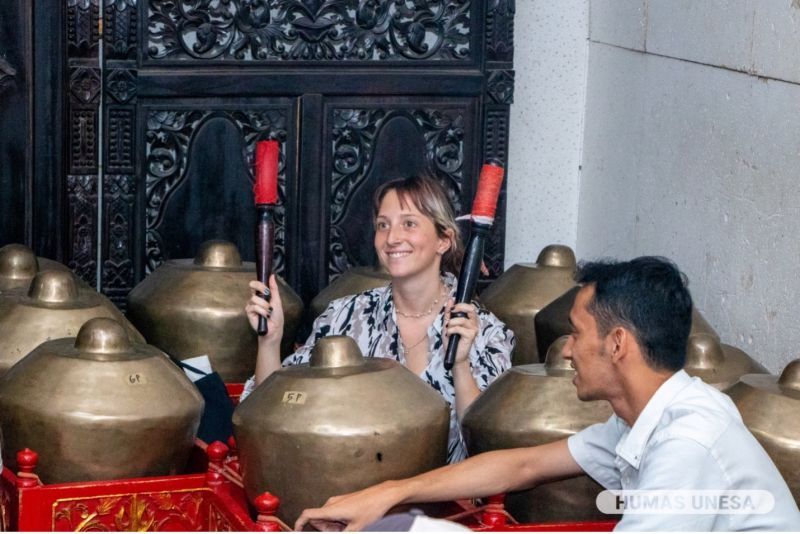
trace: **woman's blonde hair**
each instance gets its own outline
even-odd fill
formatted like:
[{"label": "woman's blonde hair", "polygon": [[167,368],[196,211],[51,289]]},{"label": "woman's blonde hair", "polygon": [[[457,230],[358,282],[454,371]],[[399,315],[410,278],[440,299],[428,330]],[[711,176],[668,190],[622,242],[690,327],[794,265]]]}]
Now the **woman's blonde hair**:
[{"label": "woman's blonde hair", "polygon": [[[442,185],[431,177],[423,174],[392,180],[380,185],[375,193],[373,201],[373,219],[377,218],[382,200],[388,192],[395,191],[403,207],[409,203],[413,204],[420,212],[432,221],[439,237],[450,239],[450,248],[443,254],[440,268],[442,272],[449,272],[455,275],[459,275],[464,253],[464,249],[461,239],[459,228],[455,220],[454,211],[446,193]],[[448,236],[448,229],[453,232]]]}]

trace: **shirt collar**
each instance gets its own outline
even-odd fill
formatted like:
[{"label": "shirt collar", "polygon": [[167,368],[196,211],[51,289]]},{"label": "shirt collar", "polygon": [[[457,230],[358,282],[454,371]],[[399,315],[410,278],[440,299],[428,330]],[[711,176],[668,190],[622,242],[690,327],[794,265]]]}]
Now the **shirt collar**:
[{"label": "shirt collar", "polygon": [[661,420],[663,413],[679,392],[692,383],[692,379],[683,369],[675,373],[658,388],[637,418],[626,437],[622,439],[616,448],[616,454],[624,460],[634,468],[638,469],[645,449],[652,433]]}]

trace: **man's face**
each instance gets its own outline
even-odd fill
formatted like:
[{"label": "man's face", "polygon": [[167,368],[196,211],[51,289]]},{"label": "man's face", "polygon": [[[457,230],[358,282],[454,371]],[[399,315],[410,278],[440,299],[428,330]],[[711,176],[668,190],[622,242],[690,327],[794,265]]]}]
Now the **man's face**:
[{"label": "man's face", "polygon": [[577,294],[569,315],[572,330],[568,340],[563,350],[564,359],[571,360],[575,371],[573,382],[576,386],[578,398],[583,401],[608,399],[609,387],[613,384],[613,370],[611,361],[609,336],[601,336],[594,317],[589,311],[588,306],[594,295],[594,285],[588,285],[581,288]]}]

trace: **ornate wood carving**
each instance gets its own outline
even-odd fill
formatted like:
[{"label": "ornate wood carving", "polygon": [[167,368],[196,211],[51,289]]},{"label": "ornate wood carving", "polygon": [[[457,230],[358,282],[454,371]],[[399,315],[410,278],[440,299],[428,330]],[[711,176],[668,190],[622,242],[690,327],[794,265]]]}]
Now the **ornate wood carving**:
[{"label": "ornate wood carving", "polygon": [[104,39],[107,57],[118,59],[135,59],[136,55],[137,31],[138,23],[137,0],[105,0],[104,23]]},{"label": "ornate wood carving", "polygon": [[67,0],[67,18],[66,22],[68,51],[69,57],[77,57],[96,56],[99,37],[98,21],[99,17],[99,0]]},{"label": "ornate wood carving", "polygon": [[97,175],[68,175],[67,180],[68,210],[68,239],[69,247],[67,264],[75,273],[92,286],[96,283],[96,246],[97,228],[96,224],[97,194]]},{"label": "ornate wood carving", "polygon": [[134,493],[111,496],[59,499],[53,504],[52,531],[72,531],[76,532],[105,531],[151,532],[168,530],[173,531],[233,531],[234,527],[227,518],[225,513],[219,509],[205,497],[209,494],[209,490]]},{"label": "ornate wood carving", "polygon": [[96,172],[97,150],[97,114],[95,109],[73,108],[70,113],[70,160],[71,171],[77,173]]},{"label": "ornate wood carving", "polygon": [[509,105],[513,103],[514,85],[514,70],[489,70],[487,78],[487,94],[494,103]]},{"label": "ornate wood carving", "polygon": [[320,60],[372,61],[383,60],[435,60],[463,61],[471,59],[470,38],[471,31],[470,0],[274,0],[209,0],[199,1],[149,0],[147,4],[147,56],[149,60],[177,59],[251,61]]},{"label": "ornate wood carving", "polygon": [[515,9],[515,0],[489,0],[489,7],[486,20],[486,60],[492,62],[512,62],[513,58],[514,19]]},{"label": "ornate wood carving", "polygon": [[253,180],[252,171],[256,141],[266,139],[277,139],[282,141],[279,167],[279,204],[273,213],[276,225],[273,271],[280,273],[284,270],[284,204],[286,196],[286,141],[288,137],[289,114],[287,106],[274,107],[260,106],[257,110],[154,110],[148,112],[146,118],[144,170],[145,174],[146,264],[147,272],[151,272],[166,259],[163,252],[165,239],[181,239],[181,236],[163,236],[158,230],[164,219],[164,210],[167,200],[183,185],[190,159],[190,149],[194,136],[202,125],[214,118],[222,118],[235,125],[243,140],[244,152],[241,156],[248,181],[247,190],[251,189]]},{"label": "ornate wood carving", "polygon": [[[63,147],[49,170],[40,164],[36,175],[57,176],[50,190],[39,182],[25,191],[45,191],[57,209],[33,199],[40,218],[29,225],[31,234],[61,235],[54,245],[88,282],[95,281],[97,253],[101,249],[101,288],[118,303],[143,275],[182,250],[176,244],[211,232],[180,228],[207,208],[181,213],[186,199],[238,188],[215,217],[224,239],[238,223],[243,242],[250,240],[238,207],[249,185],[254,145],[257,139],[278,138],[282,143],[276,265],[307,298],[347,267],[367,260],[370,193],[376,182],[390,177],[389,173],[425,168],[444,182],[460,210],[470,203],[482,155],[507,160],[509,108],[514,96],[513,44],[515,0],[103,0],[66,0],[58,4],[58,22],[33,24],[37,31],[62,24],[58,48],[37,45],[39,63],[49,52],[56,67],[33,72],[40,93],[46,86],[63,88],[49,116],[67,123],[54,125],[52,138],[40,136],[40,145]],[[9,99],[27,78],[29,63],[10,53],[0,59],[0,91]],[[503,193],[495,229],[486,245],[486,259],[493,277],[502,272],[505,198]],[[99,16],[103,16],[104,64],[99,64]],[[396,119],[406,121],[382,149],[380,140],[397,125]],[[34,132],[44,132],[42,111]],[[98,201],[104,202],[102,220],[97,220]],[[48,7],[35,7],[38,22]],[[233,160],[238,170],[217,166]]]},{"label": "ornate wood carving", "polygon": [[136,195],[136,181],[134,175],[113,175],[105,174],[104,179],[104,236],[102,280],[103,291],[122,309],[126,309],[126,295],[134,287],[133,238],[135,232],[134,223],[135,219],[134,215]]},{"label": "ornate wood carving", "polygon": [[107,94],[111,96],[113,100],[121,104],[126,104],[135,98],[137,90],[136,83],[137,72],[135,68],[108,68],[106,78],[106,88]]},{"label": "ornate wood carving", "polygon": [[[416,125],[424,154],[419,155],[427,171],[442,182],[448,192],[457,212],[461,210],[464,175],[464,124],[466,108],[392,110],[388,109],[333,109],[332,154],[332,168],[330,192],[330,225],[328,279],[332,280],[350,267],[363,264],[364,260],[354,258],[354,252],[346,243],[345,235],[352,226],[354,216],[360,221],[369,221],[371,191],[360,191],[372,168],[381,128],[393,118],[404,117]],[[369,232],[365,232],[363,246],[371,251]],[[409,143],[409,149],[414,146],[411,139],[406,139]],[[361,199],[353,200],[357,192]]]},{"label": "ornate wood carving", "polygon": [[100,93],[102,89],[101,71],[98,59],[100,0],[66,0],[66,18],[65,18],[67,81],[67,129],[68,168],[65,176],[67,196],[68,236],[65,242],[67,264],[86,282],[94,287],[97,277],[97,241],[98,225],[97,214],[99,198],[97,178],[99,153],[101,149],[98,137]]}]

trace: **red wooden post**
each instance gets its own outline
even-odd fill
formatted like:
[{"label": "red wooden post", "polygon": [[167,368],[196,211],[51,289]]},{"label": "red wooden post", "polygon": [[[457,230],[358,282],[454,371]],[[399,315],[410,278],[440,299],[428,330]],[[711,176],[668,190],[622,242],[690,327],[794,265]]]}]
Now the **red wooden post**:
[{"label": "red wooden post", "polygon": [[507,523],[507,519],[504,510],[505,493],[492,496],[488,497],[486,510],[481,514],[481,521],[484,525],[495,528],[504,527]]},{"label": "red wooden post", "polygon": [[16,479],[16,484],[17,488],[29,488],[38,486],[41,481],[35,476],[34,471],[38,464],[38,453],[27,448],[17,452],[16,457],[19,473]]},{"label": "red wooden post", "polygon": [[232,436],[228,439],[227,444],[230,450],[226,461],[226,465],[237,473],[241,474],[241,468],[238,455],[238,449],[237,444],[235,438]]},{"label": "red wooden post", "polygon": [[256,521],[256,527],[259,531],[268,532],[277,532],[281,530],[280,524],[274,519],[280,504],[280,499],[268,492],[264,492],[255,498],[254,502],[258,515]]},{"label": "red wooden post", "polygon": [[206,453],[209,459],[208,468],[206,475],[206,481],[209,486],[219,486],[227,480],[222,473],[224,462],[229,450],[225,444],[219,441],[216,441],[207,446]]}]

